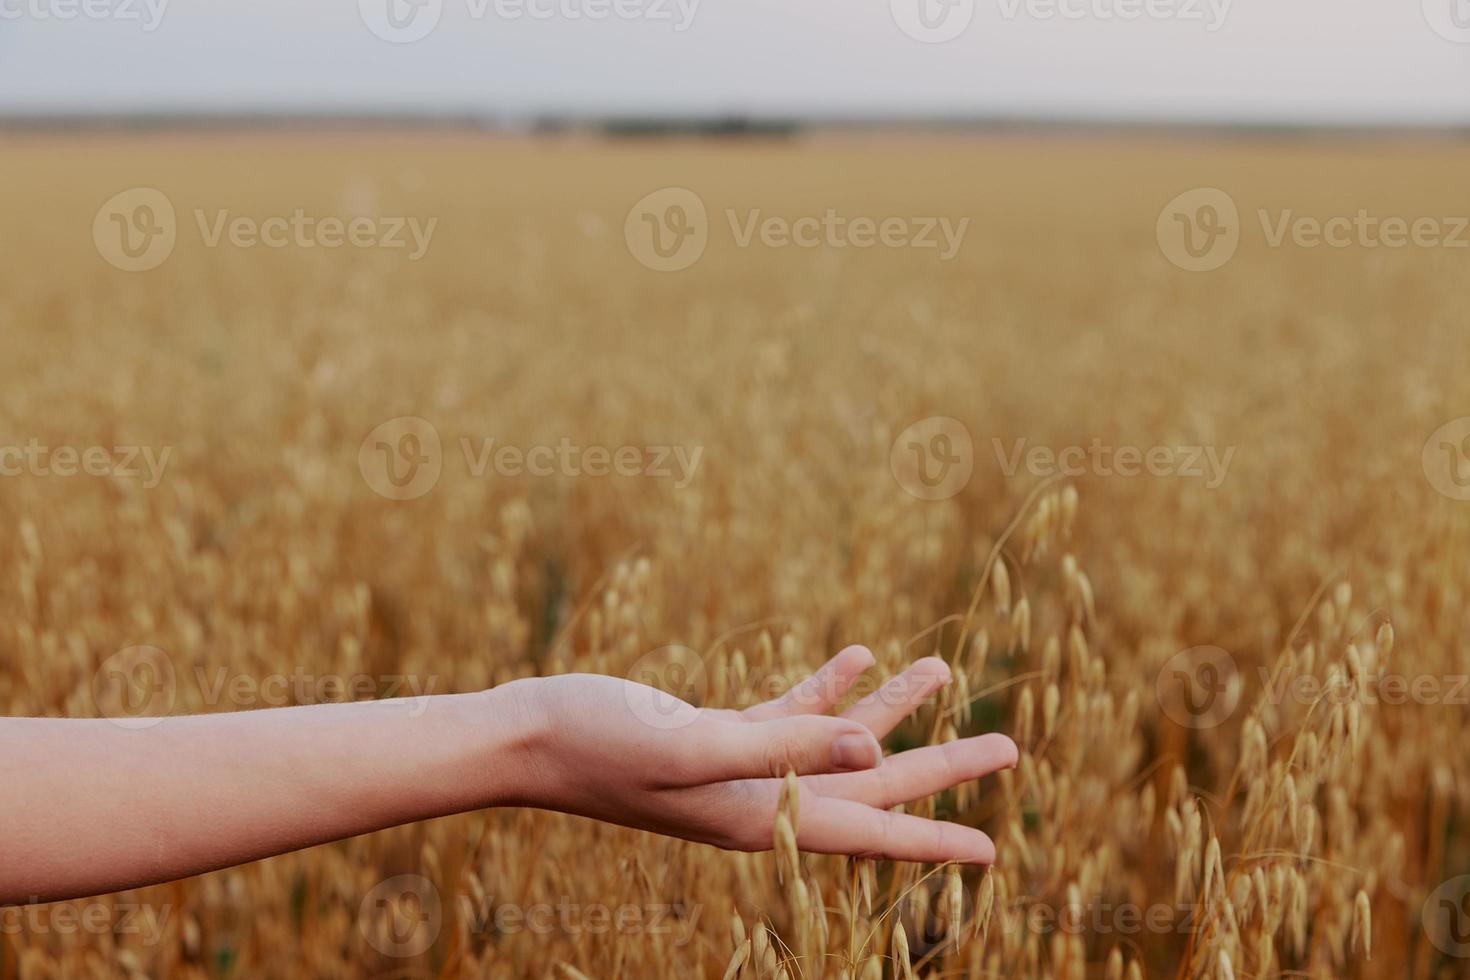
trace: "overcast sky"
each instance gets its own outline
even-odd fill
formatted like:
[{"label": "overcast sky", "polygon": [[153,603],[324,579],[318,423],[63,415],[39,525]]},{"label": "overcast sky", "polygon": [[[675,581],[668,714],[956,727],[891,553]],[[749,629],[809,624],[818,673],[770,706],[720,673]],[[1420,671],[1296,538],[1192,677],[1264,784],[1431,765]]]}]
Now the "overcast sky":
[{"label": "overcast sky", "polygon": [[479,111],[510,114],[549,112],[724,112],[766,114],[982,114],[1345,122],[1470,123],[1470,0],[1137,0],[0,0],[0,112],[300,109]]}]

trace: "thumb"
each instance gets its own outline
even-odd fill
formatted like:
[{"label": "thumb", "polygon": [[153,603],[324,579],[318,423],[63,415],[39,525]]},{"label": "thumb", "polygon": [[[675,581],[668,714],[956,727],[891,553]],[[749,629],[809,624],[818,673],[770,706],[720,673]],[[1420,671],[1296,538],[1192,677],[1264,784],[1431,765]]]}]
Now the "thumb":
[{"label": "thumb", "polygon": [[696,766],[701,778],[708,781],[784,776],[788,771],[801,775],[858,771],[878,767],[883,758],[881,746],[867,727],[853,720],[817,715],[801,715],[761,722],[711,720],[696,737],[685,742],[700,756]]}]

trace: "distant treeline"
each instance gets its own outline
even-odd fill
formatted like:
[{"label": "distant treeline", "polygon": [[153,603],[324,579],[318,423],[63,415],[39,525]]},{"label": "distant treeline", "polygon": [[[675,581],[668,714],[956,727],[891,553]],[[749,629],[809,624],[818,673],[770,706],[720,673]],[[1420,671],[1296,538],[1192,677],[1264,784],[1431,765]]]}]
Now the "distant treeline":
[{"label": "distant treeline", "polygon": [[620,139],[695,138],[785,138],[811,131],[883,131],[953,133],[1035,132],[1046,133],[1089,132],[1245,137],[1347,137],[1386,134],[1461,138],[1470,134],[1470,124],[1458,127],[1398,126],[1349,126],[1288,122],[1210,122],[1183,120],[1155,121],[993,116],[907,117],[814,116],[781,118],[739,115],[683,116],[633,115],[616,116],[538,115],[513,116],[463,112],[412,113],[247,111],[222,113],[202,112],[166,113],[0,114],[0,131],[82,132],[87,131],[271,130],[348,131],[371,129],[466,131],[523,135],[586,135]]}]

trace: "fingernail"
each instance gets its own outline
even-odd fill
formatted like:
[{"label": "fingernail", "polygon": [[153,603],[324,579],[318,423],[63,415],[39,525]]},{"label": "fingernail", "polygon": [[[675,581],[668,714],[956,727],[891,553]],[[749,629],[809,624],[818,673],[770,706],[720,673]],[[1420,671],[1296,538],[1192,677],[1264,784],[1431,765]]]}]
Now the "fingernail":
[{"label": "fingernail", "polygon": [[838,737],[833,743],[832,756],[834,767],[844,771],[854,771],[874,768],[881,760],[881,750],[872,737],[859,734],[850,734]]}]

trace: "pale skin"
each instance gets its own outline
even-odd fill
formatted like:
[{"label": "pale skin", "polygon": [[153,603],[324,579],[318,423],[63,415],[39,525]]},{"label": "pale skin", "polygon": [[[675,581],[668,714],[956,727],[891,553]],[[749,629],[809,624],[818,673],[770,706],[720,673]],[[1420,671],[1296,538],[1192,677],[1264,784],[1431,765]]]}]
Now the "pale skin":
[{"label": "pale skin", "polygon": [[800,775],[799,846],[802,850],[926,862],[992,863],[996,849],[984,832],[958,824],[888,810],[1016,764],[1017,747],[1004,735],[988,734],[884,757],[878,742],[951,678],[944,661],[925,657],[837,716],[830,713],[874,659],[866,647],[847,647],[784,696],[740,711],[696,708],[631,681],[600,675],[572,674],[520,680],[478,693],[171,717],[127,728],[107,719],[2,718],[0,730],[0,905],[57,901],[168,881],[397,825],[486,807],[528,806],[570,813],[730,849],[769,850],[784,772]]}]

